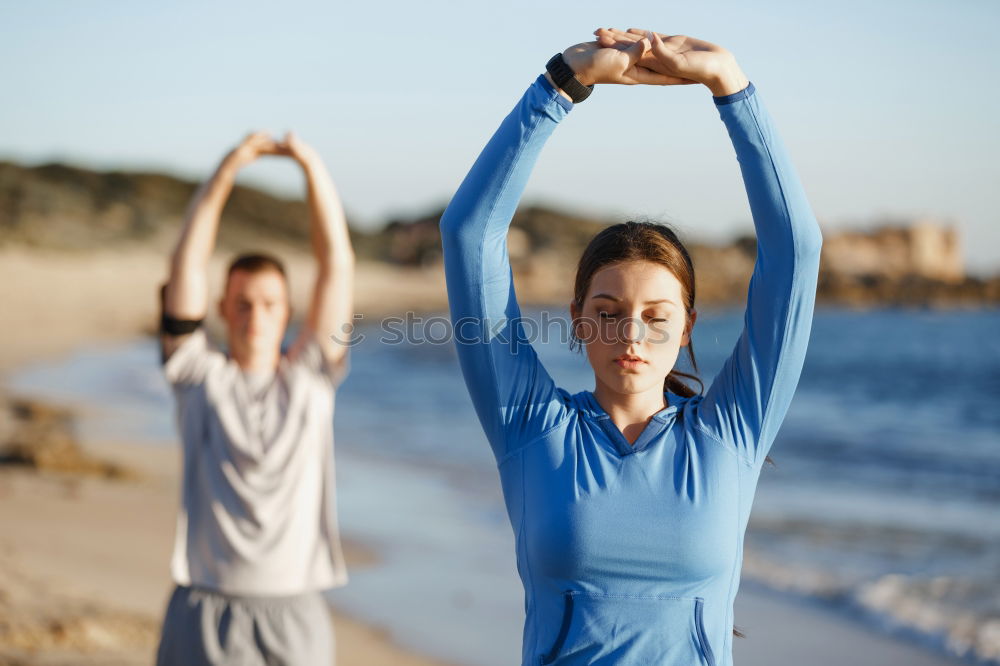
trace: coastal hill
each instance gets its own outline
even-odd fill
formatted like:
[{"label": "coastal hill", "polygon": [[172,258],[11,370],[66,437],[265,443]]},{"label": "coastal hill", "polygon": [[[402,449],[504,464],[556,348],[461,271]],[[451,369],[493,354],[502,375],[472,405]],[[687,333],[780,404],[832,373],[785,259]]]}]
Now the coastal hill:
[{"label": "coastal hill", "polygon": [[[98,171],[58,164],[27,167],[0,161],[0,248],[74,252],[142,247],[164,253],[169,251],[197,183],[158,173]],[[851,305],[966,305],[1000,302],[1000,275],[985,280],[966,275],[960,255],[960,239],[956,230],[930,219],[883,225],[872,231],[825,233],[819,293],[821,303]],[[589,238],[613,220],[585,218],[543,207],[521,206],[514,220],[508,242],[520,292],[526,303],[567,303],[576,261]],[[301,201],[287,200],[249,187],[237,186],[225,209],[218,245],[227,252],[259,247],[308,249],[307,206]],[[439,210],[410,218],[391,220],[378,231],[362,232],[352,227],[352,239],[360,262],[440,271]],[[742,302],[757,250],[753,237],[742,237],[724,245],[689,243],[698,274],[698,302],[705,305]]]}]

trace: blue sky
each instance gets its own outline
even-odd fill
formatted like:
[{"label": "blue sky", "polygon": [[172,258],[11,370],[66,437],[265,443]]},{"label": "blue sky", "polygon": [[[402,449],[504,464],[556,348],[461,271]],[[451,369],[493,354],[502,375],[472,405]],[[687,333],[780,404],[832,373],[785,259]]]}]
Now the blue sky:
[{"label": "blue sky", "polygon": [[[1000,134],[998,86],[1000,3],[990,0],[809,3],[799,2],[520,2],[281,2],[20,2],[0,0],[0,81],[5,99],[0,108],[0,158],[35,163],[57,159],[99,168],[163,169],[187,177],[204,177],[226,150],[250,129],[296,130],[324,154],[351,214],[362,224],[374,225],[393,215],[411,215],[445,203],[500,120],[553,53],[586,38],[598,25],[637,26],[707,38],[732,50],[764,97],[795,159],[817,214],[827,229],[866,226],[877,220],[926,215],[950,219],[961,228],[966,257],[973,270],[1000,271]],[[706,89],[602,87],[573,113],[550,141],[529,187],[527,198],[591,213],[670,220],[690,237],[714,240],[751,229],[738,168]],[[301,178],[292,165],[274,159],[248,168],[244,181],[292,196],[302,191]]]}]

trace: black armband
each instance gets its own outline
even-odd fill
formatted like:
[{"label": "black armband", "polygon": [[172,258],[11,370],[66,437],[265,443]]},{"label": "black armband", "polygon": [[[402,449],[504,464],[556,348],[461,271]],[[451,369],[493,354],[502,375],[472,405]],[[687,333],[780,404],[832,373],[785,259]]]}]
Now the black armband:
[{"label": "black armband", "polygon": [[178,336],[191,334],[201,326],[204,320],[203,319],[191,320],[178,319],[164,312],[161,317],[160,328],[160,333],[171,336]]}]

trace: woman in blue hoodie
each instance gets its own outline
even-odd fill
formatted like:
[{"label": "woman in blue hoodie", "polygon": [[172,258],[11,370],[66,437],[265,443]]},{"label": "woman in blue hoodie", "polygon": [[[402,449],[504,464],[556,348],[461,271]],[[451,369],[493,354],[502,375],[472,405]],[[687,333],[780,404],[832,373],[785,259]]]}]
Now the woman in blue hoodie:
[{"label": "woman in blue hoodie", "polygon": [[[497,130],[454,197],[441,221],[448,291],[458,354],[469,391],[497,461],[507,510],[516,536],[517,567],[526,591],[522,664],[679,666],[732,664],[733,604],[740,577],[743,538],[760,469],[791,401],[805,356],[815,296],[821,236],[794,169],[757,92],[726,49],[686,36],[600,29],[597,41],[579,44],[554,57]],[[693,389],[688,376],[673,367],[682,349],[692,356],[690,335],[696,319],[694,270],[685,248],[666,226],[632,222],[608,227],[592,240],[580,260],[571,307],[573,337],[585,350],[595,376],[595,389],[571,395],[555,386],[525,337],[505,246],[508,225],[545,140],[572,109],[598,84],[706,85],[728,131],[741,168],[758,239],[756,263],[748,294],[744,329],[727,363],[705,392]]]}]

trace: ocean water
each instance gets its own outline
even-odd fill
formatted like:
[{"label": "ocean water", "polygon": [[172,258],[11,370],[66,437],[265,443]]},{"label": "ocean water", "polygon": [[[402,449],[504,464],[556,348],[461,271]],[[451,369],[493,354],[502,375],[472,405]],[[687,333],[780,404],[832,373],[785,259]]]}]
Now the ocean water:
[{"label": "ocean water", "polygon": [[[745,578],[820,599],[911,638],[975,662],[1000,664],[1000,311],[820,310],[816,315],[809,354],[796,397],[771,453],[776,463],[763,472],[746,541]],[[352,572],[351,584],[331,594],[334,604],[387,628],[400,643],[465,664],[500,666],[518,661],[524,597],[514,569],[513,538],[502,505],[495,466],[464,388],[453,349],[439,320],[400,344],[373,322],[361,326],[365,339],[352,349],[352,372],[338,395],[336,422],[339,507],[344,533],[378,549],[380,565]],[[160,445],[174,441],[172,404],[159,372],[155,343],[145,342],[91,349],[62,360],[25,369],[8,381],[14,390],[83,407],[80,432],[85,439],[113,439]],[[702,312],[694,332],[701,375],[709,382],[730,351],[743,325],[741,311]],[[554,338],[535,345],[550,374],[570,392],[592,388],[593,377],[585,359]]]}]

